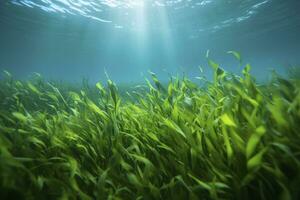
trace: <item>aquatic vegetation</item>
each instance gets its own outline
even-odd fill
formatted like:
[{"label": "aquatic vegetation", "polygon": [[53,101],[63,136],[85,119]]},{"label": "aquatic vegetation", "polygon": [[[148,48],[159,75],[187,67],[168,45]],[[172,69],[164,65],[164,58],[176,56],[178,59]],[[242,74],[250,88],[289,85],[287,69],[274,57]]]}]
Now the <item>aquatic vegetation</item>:
[{"label": "aquatic vegetation", "polygon": [[[154,83],[147,81],[147,87],[137,87],[137,91],[129,93],[130,97],[121,96],[115,83],[108,79],[106,87],[99,83],[93,88],[87,86],[80,89],[44,81],[38,74],[30,81],[16,81],[7,71],[0,85],[0,194],[1,198],[32,199],[171,199],[299,199],[300,171],[300,83],[298,79],[286,79],[276,76],[270,83],[259,86],[250,74],[250,64],[244,68],[242,77],[227,73],[210,59],[209,63],[214,70],[214,82],[205,81],[206,87],[202,88],[185,77],[181,78],[171,78],[168,85],[161,84],[155,74],[151,74]],[[236,57],[240,57],[235,52],[231,52]]]}]

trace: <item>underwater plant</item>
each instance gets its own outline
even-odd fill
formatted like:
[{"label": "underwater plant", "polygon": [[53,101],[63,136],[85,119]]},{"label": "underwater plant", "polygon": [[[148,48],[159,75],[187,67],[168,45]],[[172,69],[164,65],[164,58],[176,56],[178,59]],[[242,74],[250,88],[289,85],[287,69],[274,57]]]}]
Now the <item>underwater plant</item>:
[{"label": "underwater plant", "polygon": [[[214,60],[209,60],[209,65],[215,70],[213,83],[206,80],[206,87],[201,87],[187,78],[171,78],[167,85],[161,84],[155,73],[151,74],[153,82],[147,81],[147,86],[127,94],[131,96],[124,98],[112,80],[107,80],[107,87],[98,82],[94,88],[86,87],[79,88],[48,82],[42,79],[38,74],[30,81],[15,80],[7,71],[0,84],[0,199],[190,199],[300,199],[300,169],[300,80],[277,77],[267,84],[258,85],[250,74],[250,64],[244,67],[242,77],[226,73]],[[237,52],[229,52],[239,59]]]}]

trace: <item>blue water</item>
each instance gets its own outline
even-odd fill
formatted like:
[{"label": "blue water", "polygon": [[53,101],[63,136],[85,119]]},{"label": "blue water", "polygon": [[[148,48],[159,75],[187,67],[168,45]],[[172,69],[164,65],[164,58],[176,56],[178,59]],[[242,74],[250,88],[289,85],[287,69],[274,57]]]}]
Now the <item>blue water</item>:
[{"label": "blue water", "polygon": [[226,70],[238,73],[240,69],[238,62],[225,52],[232,50],[240,52],[243,59],[243,64],[250,63],[253,68],[252,73],[259,79],[267,78],[268,71],[273,68],[282,74],[291,66],[300,66],[300,1],[295,0],[171,0],[36,0],[1,0],[0,5],[0,70],[8,70],[18,78],[25,78],[34,72],[41,73],[45,78],[72,81],[76,81],[86,78],[93,82],[106,79],[105,72],[114,80],[121,83],[135,83],[143,81],[148,75],[149,70],[157,73],[160,79],[165,80],[171,75],[185,74],[192,78],[199,75],[199,66],[202,66],[205,74],[210,75],[210,69],[207,65],[205,56],[208,49],[211,57],[219,63]]}]

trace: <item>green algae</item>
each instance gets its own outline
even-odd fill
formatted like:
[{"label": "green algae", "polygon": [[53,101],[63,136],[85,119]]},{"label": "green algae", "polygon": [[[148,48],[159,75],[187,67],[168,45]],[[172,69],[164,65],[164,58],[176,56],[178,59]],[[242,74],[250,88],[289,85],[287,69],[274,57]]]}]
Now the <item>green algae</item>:
[{"label": "green algae", "polygon": [[[131,97],[123,98],[113,80],[108,80],[107,87],[98,82],[94,88],[85,87],[77,89],[44,81],[40,76],[30,81],[16,81],[7,71],[0,85],[0,194],[2,198],[33,199],[295,199],[299,199],[300,171],[300,81],[296,78],[285,79],[276,75],[267,85],[259,86],[250,74],[250,64],[244,68],[242,77],[227,73],[212,60],[208,62],[214,70],[214,82],[207,82],[204,89],[186,78],[171,78],[167,85],[161,84],[155,73],[151,74],[154,85],[148,80],[146,90],[130,92]],[[227,52],[232,54],[240,61],[240,55],[236,52]]]}]

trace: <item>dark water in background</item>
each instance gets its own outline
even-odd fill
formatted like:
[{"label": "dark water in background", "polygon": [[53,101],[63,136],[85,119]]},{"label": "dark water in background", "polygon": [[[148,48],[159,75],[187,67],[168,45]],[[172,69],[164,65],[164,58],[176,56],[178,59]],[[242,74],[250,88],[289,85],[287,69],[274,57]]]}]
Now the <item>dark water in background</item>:
[{"label": "dark water in background", "polygon": [[253,74],[260,79],[265,78],[269,69],[273,68],[282,73],[291,65],[300,65],[300,0],[164,0],[40,0],[0,0],[0,70],[6,69],[19,78],[27,77],[33,72],[40,72],[45,78],[73,81],[81,80],[84,76],[92,81],[105,80],[104,69],[115,82],[139,82],[143,80],[149,70],[154,71],[162,79],[167,79],[169,75],[184,72],[191,77],[196,77],[199,73],[198,65],[203,65],[204,71],[209,74],[209,69],[206,65],[205,55],[208,48],[212,58],[221,64],[224,69],[231,71],[238,71],[238,63],[229,55],[225,53],[229,50],[236,50],[242,54],[244,63],[249,62],[253,65]]}]

